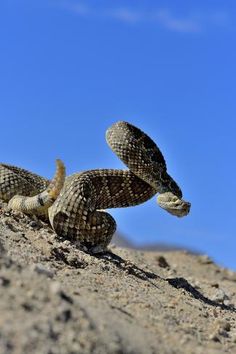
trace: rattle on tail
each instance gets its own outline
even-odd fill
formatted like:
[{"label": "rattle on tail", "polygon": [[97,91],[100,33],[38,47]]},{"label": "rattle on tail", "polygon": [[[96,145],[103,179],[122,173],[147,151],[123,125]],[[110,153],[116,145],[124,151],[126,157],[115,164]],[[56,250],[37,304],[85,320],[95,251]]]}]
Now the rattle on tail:
[{"label": "rattle on tail", "polygon": [[49,208],[55,201],[59,194],[61,190],[65,180],[65,166],[61,160],[57,159],[56,164],[57,167],[54,178],[51,181],[45,190],[38,194],[34,196],[28,196],[16,195],[12,197],[8,203],[8,206],[12,209],[19,210],[27,214],[33,214],[39,216],[46,216]]}]

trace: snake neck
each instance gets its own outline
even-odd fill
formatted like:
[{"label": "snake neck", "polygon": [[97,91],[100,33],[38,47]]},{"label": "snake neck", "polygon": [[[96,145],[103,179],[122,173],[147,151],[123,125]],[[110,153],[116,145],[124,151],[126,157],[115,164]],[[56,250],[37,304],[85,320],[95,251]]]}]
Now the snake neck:
[{"label": "snake neck", "polygon": [[154,182],[156,186],[155,187],[158,193],[162,194],[163,193],[170,192],[177,196],[180,200],[182,197],[182,192],[180,188],[173,178],[165,171],[161,171],[163,172],[159,173]]}]

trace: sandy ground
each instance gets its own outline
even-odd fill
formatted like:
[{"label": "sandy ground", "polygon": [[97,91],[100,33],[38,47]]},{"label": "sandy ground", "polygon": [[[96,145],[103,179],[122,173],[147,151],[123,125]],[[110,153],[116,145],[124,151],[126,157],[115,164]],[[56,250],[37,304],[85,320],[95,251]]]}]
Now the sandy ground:
[{"label": "sandy ground", "polygon": [[81,251],[68,241],[60,240],[45,223],[15,212],[8,211],[4,204],[0,204],[0,353],[30,353],[51,354],[62,353],[141,354],[208,353],[206,354],[236,353],[236,273],[218,267],[206,256],[201,256],[179,251],[166,253],[134,251],[111,246],[110,252],[98,257],[92,256]]}]

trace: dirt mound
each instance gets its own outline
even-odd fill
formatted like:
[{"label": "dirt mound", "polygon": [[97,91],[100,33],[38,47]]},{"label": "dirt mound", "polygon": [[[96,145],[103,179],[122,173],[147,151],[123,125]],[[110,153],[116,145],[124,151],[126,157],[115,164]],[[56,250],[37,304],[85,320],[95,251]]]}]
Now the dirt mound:
[{"label": "dirt mound", "polygon": [[70,242],[61,240],[54,234],[47,224],[19,213],[8,211],[5,205],[0,204],[0,353],[38,353],[42,354],[75,353],[113,353],[132,353],[136,354],[163,353],[236,353],[236,274],[226,269],[219,268],[208,257],[190,254],[186,252],[146,252],[123,249],[114,246],[105,254],[95,257],[80,251]]}]

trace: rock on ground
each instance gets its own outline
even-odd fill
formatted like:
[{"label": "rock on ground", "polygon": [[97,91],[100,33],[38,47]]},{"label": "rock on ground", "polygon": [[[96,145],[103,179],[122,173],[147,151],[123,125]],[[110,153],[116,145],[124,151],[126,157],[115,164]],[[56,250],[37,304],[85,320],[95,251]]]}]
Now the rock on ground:
[{"label": "rock on ground", "polygon": [[49,354],[105,353],[118,354],[149,354],[207,353],[211,354],[236,353],[236,273],[219,267],[206,256],[194,255],[179,251],[166,253],[134,251],[111,246],[109,253],[95,257],[78,250],[74,244],[59,239],[46,223],[7,209],[5,204],[0,204],[0,353]]}]

